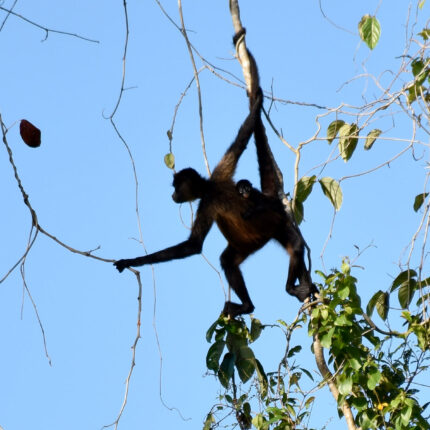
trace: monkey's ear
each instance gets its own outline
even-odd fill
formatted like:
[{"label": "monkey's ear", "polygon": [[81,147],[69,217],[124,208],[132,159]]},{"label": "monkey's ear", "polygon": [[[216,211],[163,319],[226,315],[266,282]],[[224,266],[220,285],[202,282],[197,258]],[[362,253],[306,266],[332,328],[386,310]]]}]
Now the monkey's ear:
[{"label": "monkey's ear", "polygon": [[23,118],[20,123],[20,134],[24,142],[29,146],[33,148],[39,147],[41,143],[41,131],[31,123]]}]

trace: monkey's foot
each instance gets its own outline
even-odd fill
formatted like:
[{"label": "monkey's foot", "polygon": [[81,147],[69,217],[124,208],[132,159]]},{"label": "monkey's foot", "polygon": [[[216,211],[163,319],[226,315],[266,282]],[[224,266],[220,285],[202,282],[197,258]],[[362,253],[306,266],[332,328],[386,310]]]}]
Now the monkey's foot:
[{"label": "monkey's foot", "polygon": [[302,284],[296,285],[293,287],[288,287],[287,285],[287,292],[291,295],[296,296],[299,301],[304,302],[308,297],[313,298],[315,294],[319,293],[319,291],[315,284],[304,283]]},{"label": "monkey's foot", "polygon": [[222,313],[233,318],[240,315],[244,314],[248,314],[253,312],[255,308],[253,304],[252,303],[246,304],[242,304],[242,305],[232,302],[227,301],[225,304],[224,308]]}]

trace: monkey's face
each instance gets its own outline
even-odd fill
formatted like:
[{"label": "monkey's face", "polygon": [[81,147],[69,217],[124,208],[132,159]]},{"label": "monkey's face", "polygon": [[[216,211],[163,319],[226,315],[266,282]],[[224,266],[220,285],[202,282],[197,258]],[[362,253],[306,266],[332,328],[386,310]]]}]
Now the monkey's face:
[{"label": "monkey's face", "polygon": [[192,168],[187,168],[180,171],[174,175],[173,184],[175,190],[172,195],[172,199],[177,203],[189,202],[201,197],[201,190],[198,188],[201,187],[203,178]]},{"label": "monkey's face", "polygon": [[190,184],[189,185],[188,181],[182,181],[182,182],[174,184],[175,189],[172,195],[172,199],[173,199],[175,203],[182,203],[191,201],[196,199],[192,195]]}]

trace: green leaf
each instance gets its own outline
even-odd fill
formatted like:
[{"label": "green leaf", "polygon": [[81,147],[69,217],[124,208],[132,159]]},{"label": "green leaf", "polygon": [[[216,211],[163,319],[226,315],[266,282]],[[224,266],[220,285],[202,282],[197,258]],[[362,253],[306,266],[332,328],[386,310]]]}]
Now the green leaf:
[{"label": "green leaf", "polygon": [[369,370],[367,377],[367,386],[370,390],[374,390],[375,388],[378,384],[381,379],[381,374],[377,368],[373,367],[372,366]]},{"label": "green leaf", "polygon": [[296,200],[295,199],[293,207],[294,209],[294,217],[298,225],[300,225],[303,220],[304,216],[304,209],[302,201]]},{"label": "green leaf", "polygon": [[264,327],[261,323],[260,320],[256,319],[253,318],[251,322],[251,329],[250,333],[251,341],[254,342],[260,335]]},{"label": "green leaf", "polygon": [[315,397],[313,396],[312,396],[308,398],[305,403],[305,408],[309,408],[313,403],[315,401]]},{"label": "green leaf", "polygon": [[236,358],[235,354],[228,352],[230,353],[226,353],[221,364],[219,368],[218,375],[221,384],[226,388],[228,388],[229,382],[233,375]]},{"label": "green leaf", "polygon": [[369,408],[367,401],[365,397],[352,397],[350,401],[353,406],[359,411],[367,409]]},{"label": "green leaf", "polygon": [[216,421],[212,413],[209,413],[207,416],[205,421],[204,424],[203,430],[211,430],[212,428],[212,424],[216,423]]},{"label": "green leaf", "polygon": [[301,201],[299,202],[304,202],[310,194],[312,190],[313,186],[316,181],[316,177],[315,175],[311,176],[312,177],[306,176],[302,177],[298,182],[296,188],[296,192],[295,196],[296,200]]},{"label": "green leaf", "polygon": [[314,381],[314,379],[312,375],[308,370],[304,368],[300,368],[300,370],[308,376],[311,380],[312,381]]},{"label": "green leaf", "polygon": [[261,413],[256,415],[255,415],[253,419],[252,418],[252,423],[255,427],[257,430],[261,430],[269,428],[266,425],[266,421],[262,414]]},{"label": "green leaf", "polygon": [[[363,430],[378,428],[378,421],[375,416],[375,412],[371,410],[367,409],[369,410],[364,410],[360,416],[360,420],[359,420],[361,428]],[[396,430],[398,430],[397,427]]]},{"label": "green leaf", "polygon": [[430,278],[426,278],[426,279],[420,281],[420,288],[426,287],[430,286]]},{"label": "green leaf", "polygon": [[380,37],[381,29],[380,24],[376,17],[368,15],[362,16],[362,18],[358,26],[359,32],[361,38],[368,46],[372,51],[378,43]]},{"label": "green leaf", "polygon": [[321,345],[326,348],[330,348],[332,339],[332,337],[334,333],[335,328],[333,326],[327,333],[323,334],[320,338]]},{"label": "green leaf", "polygon": [[334,322],[335,326],[351,326],[352,324],[352,323],[345,314],[340,314],[342,315],[338,316]]},{"label": "green leaf", "polygon": [[248,416],[250,416],[251,412],[251,407],[249,403],[247,402],[246,401],[243,405],[243,409],[244,413]]},{"label": "green leaf", "polygon": [[338,387],[340,394],[344,395],[345,396],[352,393],[352,378],[345,375],[346,374],[341,374],[338,379]]},{"label": "green leaf", "polygon": [[350,289],[348,285],[343,285],[337,292],[338,295],[341,300],[345,300],[350,294]]},{"label": "green leaf", "polygon": [[173,153],[169,153],[164,156],[164,162],[166,166],[170,169],[174,169],[175,165],[175,158]]},{"label": "green leaf", "polygon": [[342,192],[340,186],[338,182],[332,178],[328,177],[321,178],[319,181],[323,192],[329,199],[334,207],[338,212],[342,204],[343,197]]},{"label": "green leaf", "polygon": [[376,306],[377,311],[380,317],[385,321],[388,315],[389,305],[389,294],[380,290],[374,294],[367,305],[366,312],[370,317],[372,314],[375,307]]},{"label": "green leaf", "polygon": [[409,281],[405,281],[405,283],[399,288],[398,295],[398,299],[401,306],[404,309],[408,308],[412,300],[415,291],[417,286],[417,281],[416,283],[415,279],[411,278]]},{"label": "green leaf", "polygon": [[420,209],[429,193],[421,193],[423,194],[418,194],[415,198],[413,208],[415,212],[416,212]]},{"label": "green leaf", "polygon": [[[349,258],[346,257],[342,259],[341,272],[346,275],[349,275],[351,270],[350,263],[350,262]],[[349,290],[348,293],[349,295]],[[344,298],[346,298],[345,296]],[[340,288],[339,289],[340,291]]]},{"label": "green leaf", "polygon": [[349,366],[350,367],[356,371],[360,370],[362,366],[360,361],[358,359],[354,358],[349,358],[351,359],[347,360],[347,363]]},{"label": "green leaf", "polygon": [[409,104],[412,104],[417,98],[420,93],[420,92],[419,88],[422,86],[416,85],[412,85],[407,89],[408,91],[408,100]]},{"label": "green leaf", "polygon": [[375,129],[371,131],[367,135],[364,147],[365,150],[370,150],[376,140],[380,135],[383,132],[379,129]]},{"label": "green leaf", "polygon": [[259,384],[259,389],[261,398],[263,399],[267,396],[268,388],[268,379],[263,367],[259,361],[259,360],[255,359],[255,366],[257,373]]},{"label": "green leaf", "polygon": [[302,346],[298,345],[294,346],[296,347],[291,348],[288,352],[288,353],[287,357],[290,358],[294,356],[294,355],[298,353],[302,350]]},{"label": "green leaf", "polygon": [[206,362],[207,368],[214,371],[218,371],[219,367],[219,362],[220,358],[225,346],[225,341],[219,340],[221,341],[216,341],[210,348],[206,357]]},{"label": "green leaf", "polygon": [[380,295],[383,295],[384,293],[384,292],[380,290],[376,292],[369,301],[368,304],[366,308],[366,312],[369,317],[371,317],[373,313],[375,306],[379,299]]},{"label": "green leaf", "polygon": [[[425,41],[429,40],[430,36],[430,29],[426,29],[428,28],[424,29],[423,30],[423,31],[417,34],[422,37],[424,41]],[[420,3],[424,3],[424,0],[423,1]]]},{"label": "green leaf", "polygon": [[358,135],[359,133],[357,124],[344,124],[339,131],[339,150],[340,154],[345,162],[346,162],[351,158],[356,147],[358,142]]},{"label": "green leaf", "polygon": [[230,395],[226,394],[225,397],[225,398],[230,404],[234,404],[235,402],[235,401]]},{"label": "green leaf", "polygon": [[206,335],[206,339],[208,343],[210,343],[214,332],[216,330],[219,320],[218,318],[209,328],[207,331]]},{"label": "green leaf", "polygon": [[387,293],[382,293],[378,298],[377,302],[376,303],[376,308],[379,315],[384,321],[387,319],[389,308],[389,294]]},{"label": "green leaf", "polygon": [[327,319],[329,315],[328,308],[326,307],[322,308],[321,306],[320,315],[321,313],[321,317],[324,321],[325,320]]},{"label": "green leaf", "polygon": [[412,72],[415,78],[415,84],[419,86],[423,84],[427,77],[429,73],[429,71],[426,67],[426,65],[422,59],[420,58],[413,60],[413,61],[411,65],[412,67]]},{"label": "green leaf", "polygon": [[391,291],[392,292],[399,287],[404,283],[409,280],[417,277],[417,275],[416,271],[412,269],[409,269],[405,271],[400,273],[395,279],[392,284],[390,292]]},{"label": "green leaf", "polygon": [[345,123],[343,120],[335,120],[330,123],[330,124],[327,129],[327,139],[330,145],[332,143],[334,139],[337,135],[340,129]]},{"label": "green leaf", "polygon": [[401,417],[402,423],[404,426],[408,426],[409,423],[410,425],[410,419],[412,414],[413,408],[409,406],[404,406],[401,411]]},{"label": "green leaf", "polygon": [[252,350],[247,346],[242,346],[239,350],[237,359],[235,363],[239,376],[242,382],[247,382],[252,376],[255,371],[256,364],[254,354]]}]

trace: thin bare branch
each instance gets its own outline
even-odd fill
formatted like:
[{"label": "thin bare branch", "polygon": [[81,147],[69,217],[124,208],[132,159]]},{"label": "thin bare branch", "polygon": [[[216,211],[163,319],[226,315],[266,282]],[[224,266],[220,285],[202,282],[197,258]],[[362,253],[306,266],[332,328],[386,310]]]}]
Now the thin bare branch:
[{"label": "thin bare branch", "polygon": [[6,15],[6,16],[3,21],[0,27],[0,32],[2,31],[5,25],[13,10],[16,5],[16,4],[18,0],[14,0],[14,2],[12,6],[10,8]]},{"label": "thin bare branch", "polygon": [[200,124],[200,132],[202,147],[203,154],[207,172],[209,176],[211,173],[207,157],[206,150],[206,146],[204,133],[203,122],[203,111],[201,93],[201,89],[198,70],[196,66],[192,48],[190,43],[184,21],[182,7],[182,1],[178,0],[178,6],[181,23],[181,33],[185,40],[189,54],[193,69],[196,86],[198,97],[199,114]]},{"label": "thin bare branch", "polygon": [[[0,10],[7,12],[8,16],[12,15],[38,28],[46,32],[45,37],[42,41],[46,41],[49,35],[49,33],[53,33],[65,35],[75,37],[79,39],[93,43],[100,43],[99,41],[82,36],[78,34],[64,31],[52,29],[48,28],[29,19],[20,14],[17,13],[12,10],[14,6],[14,4],[11,9],[4,8],[3,6],[0,6]],[[3,25],[0,29],[0,32],[3,27]],[[4,21],[8,18],[6,17]]]}]

